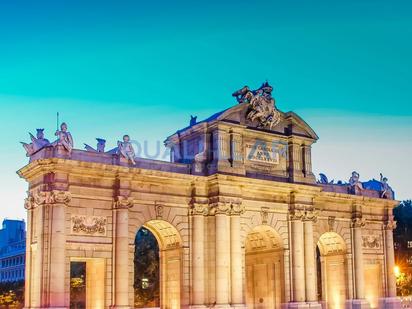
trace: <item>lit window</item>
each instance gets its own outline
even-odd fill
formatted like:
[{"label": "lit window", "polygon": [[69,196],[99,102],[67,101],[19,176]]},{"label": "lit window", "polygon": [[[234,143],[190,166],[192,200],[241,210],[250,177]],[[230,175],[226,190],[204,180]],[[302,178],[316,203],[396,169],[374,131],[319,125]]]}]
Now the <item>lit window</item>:
[{"label": "lit window", "polygon": [[407,247],[410,248],[412,248],[412,241],[408,241],[407,243]]}]

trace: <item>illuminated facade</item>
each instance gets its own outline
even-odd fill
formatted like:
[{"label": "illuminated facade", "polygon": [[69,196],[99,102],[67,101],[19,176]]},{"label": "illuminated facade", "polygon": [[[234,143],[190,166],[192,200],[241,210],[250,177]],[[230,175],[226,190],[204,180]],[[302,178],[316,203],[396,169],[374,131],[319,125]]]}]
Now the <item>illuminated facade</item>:
[{"label": "illuminated facade", "polygon": [[70,264],[82,261],[86,266],[86,308],[130,308],[134,306],[133,267],[135,238],[138,230],[143,226],[154,234],[159,244],[160,266],[160,308],[327,308],[332,309],[355,308],[396,308],[399,304],[396,297],[392,232],[394,225],[392,209],[398,202],[382,196],[382,192],[360,188],[355,178],[350,184],[318,184],[312,172],[311,148],[318,136],[297,114],[271,110],[267,117],[254,117],[253,92],[247,102],[241,99],[239,104],[202,122],[192,121],[190,126],[167,138],[165,145],[171,149],[171,163],[138,158],[132,163],[126,137],[116,153],[77,150],[58,143],[47,145],[31,154],[30,163],[17,173],[29,183],[29,195],[25,203],[28,213],[26,288],[26,308],[68,308],[70,300]]}]

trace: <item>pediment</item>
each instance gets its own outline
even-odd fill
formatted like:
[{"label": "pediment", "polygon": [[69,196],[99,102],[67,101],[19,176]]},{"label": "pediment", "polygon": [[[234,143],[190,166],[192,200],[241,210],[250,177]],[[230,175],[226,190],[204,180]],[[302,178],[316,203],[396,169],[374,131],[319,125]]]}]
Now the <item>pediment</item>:
[{"label": "pediment", "polygon": [[263,126],[261,126],[258,120],[251,121],[246,117],[250,111],[250,107],[248,103],[241,103],[217,114],[206,120],[207,122],[214,120],[240,124],[252,129],[288,135],[297,135],[317,140],[318,136],[310,126],[299,116],[293,112],[283,112],[278,110],[280,117],[280,122],[271,128]]}]

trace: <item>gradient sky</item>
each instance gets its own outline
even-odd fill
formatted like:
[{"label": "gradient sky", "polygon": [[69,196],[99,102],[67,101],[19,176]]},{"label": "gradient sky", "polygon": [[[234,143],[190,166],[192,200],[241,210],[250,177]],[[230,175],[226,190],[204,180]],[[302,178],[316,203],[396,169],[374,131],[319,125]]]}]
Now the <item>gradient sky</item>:
[{"label": "gradient sky", "polygon": [[321,139],[313,147],[314,172],[325,172],[332,179],[348,180],[351,172],[356,169],[364,180],[379,176],[379,172],[385,173],[400,199],[412,198],[411,156],[412,152],[412,1],[355,0],[337,1],[142,1],[30,1],[0,0],[0,136],[2,143],[0,155],[0,218],[25,218],[23,202],[27,185],[14,173],[28,162],[19,141],[28,141],[28,130],[34,133],[37,127],[45,128],[46,136],[51,139],[56,126],[56,110],[68,124],[77,148],[83,148],[83,142],[95,145],[94,137],[105,137],[110,148],[125,132],[138,141],[147,141],[152,149],[168,135],[187,125],[191,114],[202,118],[236,104],[230,93],[246,84],[254,88],[267,79],[275,86],[274,94],[278,108],[284,111],[294,110],[312,126]]}]

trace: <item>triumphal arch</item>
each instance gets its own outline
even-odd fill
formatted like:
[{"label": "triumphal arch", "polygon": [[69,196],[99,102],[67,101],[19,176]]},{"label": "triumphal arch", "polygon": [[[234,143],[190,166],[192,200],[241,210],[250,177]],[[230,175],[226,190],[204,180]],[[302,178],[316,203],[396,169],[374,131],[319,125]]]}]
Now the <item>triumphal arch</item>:
[{"label": "triumphal arch", "polygon": [[[395,308],[399,306],[396,293],[392,231],[395,225],[391,209],[397,205],[386,178],[363,182],[355,171],[348,181],[330,182],[324,174],[317,181],[312,171],[311,150],[318,137],[308,124],[293,112],[282,112],[277,109],[268,82],[255,91],[245,87],[232,94],[239,101],[232,107],[200,122],[193,116],[188,126],[169,136],[164,143],[170,150],[170,162],[146,159],[136,156],[133,141],[127,134],[116,148],[106,152],[104,139],[98,139],[97,149],[86,145],[86,151],[74,148],[73,139],[65,123],[56,133],[56,140],[52,143],[44,137],[43,130],[39,129],[36,136],[31,135],[32,143],[23,143],[30,162],[17,173],[29,183],[28,196],[25,203],[28,217],[25,308],[71,308],[73,265],[83,262],[85,308],[135,308],[134,282],[136,234],[142,227],[155,236],[159,251],[159,295],[161,308],[315,308],[332,309],[355,308]],[[342,157],[350,175],[350,162]],[[151,284],[142,280],[143,288]]]}]

